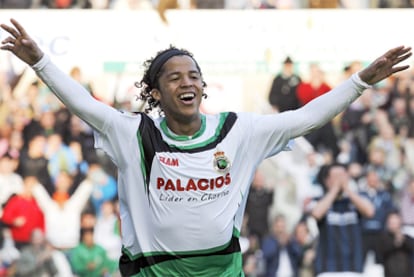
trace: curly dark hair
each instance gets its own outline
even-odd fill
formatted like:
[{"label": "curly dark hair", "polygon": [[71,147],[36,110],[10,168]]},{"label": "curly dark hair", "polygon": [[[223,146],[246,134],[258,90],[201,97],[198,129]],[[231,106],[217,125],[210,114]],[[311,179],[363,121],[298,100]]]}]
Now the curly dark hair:
[{"label": "curly dark hair", "polygon": [[[160,102],[152,97],[151,91],[154,89],[159,89],[159,78],[163,70],[163,66],[168,59],[174,56],[181,56],[185,55],[190,57],[193,59],[202,79],[202,84],[205,88],[207,85],[203,79],[202,75],[201,70],[197,62],[194,58],[192,53],[185,49],[180,49],[170,44],[170,47],[166,49],[157,52],[155,56],[147,60],[143,63],[144,69],[144,74],[141,81],[135,83],[135,86],[141,90],[140,93],[139,99],[143,100],[147,102],[147,106],[144,111],[149,114],[153,109],[158,107],[160,109],[160,113],[162,113],[162,110],[159,106]],[[206,93],[202,95],[206,98]]]}]

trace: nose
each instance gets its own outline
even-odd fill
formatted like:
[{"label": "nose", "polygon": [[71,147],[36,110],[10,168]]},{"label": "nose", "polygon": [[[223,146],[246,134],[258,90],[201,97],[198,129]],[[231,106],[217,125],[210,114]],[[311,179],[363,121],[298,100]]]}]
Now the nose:
[{"label": "nose", "polygon": [[188,76],[183,76],[183,78],[181,80],[180,86],[183,87],[188,87],[193,85],[193,80]]}]

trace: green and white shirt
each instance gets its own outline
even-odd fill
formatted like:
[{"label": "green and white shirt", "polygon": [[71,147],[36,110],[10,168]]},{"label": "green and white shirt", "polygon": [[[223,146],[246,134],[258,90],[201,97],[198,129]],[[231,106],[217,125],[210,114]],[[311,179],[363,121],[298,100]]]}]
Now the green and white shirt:
[{"label": "green and white shirt", "polygon": [[222,113],[214,115],[202,115],[202,125],[199,131],[191,137],[175,135],[169,130],[163,117],[152,118],[142,113],[132,114],[118,111],[94,99],[84,88],[58,69],[45,55],[33,68],[39,76],[71,111],[93,127],[95,131],[95,146],[104,150],[118,167],[118,190],[120,209],[123,254],[120,260],[120,266],[123,276],[207,276],[243,276],[240,247],[238,240],[249,187],[256,168],[265,159],[285,149],[290,140],[320,127],[348,106],[368,86],[361,81],[357,74],[330,92],[316,99],[298,110],[268,115],[249,113]]}]

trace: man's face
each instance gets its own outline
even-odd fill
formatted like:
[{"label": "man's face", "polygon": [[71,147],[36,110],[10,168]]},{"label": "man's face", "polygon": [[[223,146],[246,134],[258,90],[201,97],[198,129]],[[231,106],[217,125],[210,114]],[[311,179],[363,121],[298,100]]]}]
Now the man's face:
[{"label": "man's face", "polygon": [[193,59],[188,56],[184,55],[182,56],[175,56],[171,58],[163,65],[159,79],[159,89],[154,89],[152,93],[154,98],[159,101],[162,108],[166,116],[178,121],[190,121],[198,118],[199,112],[199,107],[201,102],[203,90],[203,84],[201,75]]},{"label": "man's face", "polygon": [[335,166],[331,168],[326,180],[326,186],[328,190],[332,189],[335,186],[341,186],[345,183],[346,185],[349,181],[349,177],[347,172],[345,168],[341,166]]}]

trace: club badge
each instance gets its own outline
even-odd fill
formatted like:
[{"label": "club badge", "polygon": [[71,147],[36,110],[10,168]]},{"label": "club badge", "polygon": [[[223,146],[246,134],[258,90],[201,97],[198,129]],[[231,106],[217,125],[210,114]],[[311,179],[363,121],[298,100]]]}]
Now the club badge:
[{"label": "club badge", "polygon": [[225,156],[223,151],[219,151],[219,149],[214,155],[213,165],[215,170],[221,173],[226,173],[230,170],[231,164],[230,160]]}]

